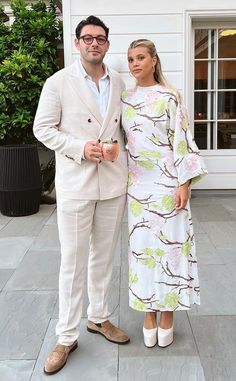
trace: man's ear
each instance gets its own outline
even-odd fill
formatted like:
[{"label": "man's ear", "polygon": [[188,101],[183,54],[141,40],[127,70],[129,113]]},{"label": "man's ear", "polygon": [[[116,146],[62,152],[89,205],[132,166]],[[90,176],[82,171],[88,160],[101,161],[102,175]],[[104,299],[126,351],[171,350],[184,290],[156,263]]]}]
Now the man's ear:
[{"label": "man's ear", "polygon": [[75,38],[74,41],[75,47],[76,45],[77,50],[80,50],[80,43],[79,39]]}]

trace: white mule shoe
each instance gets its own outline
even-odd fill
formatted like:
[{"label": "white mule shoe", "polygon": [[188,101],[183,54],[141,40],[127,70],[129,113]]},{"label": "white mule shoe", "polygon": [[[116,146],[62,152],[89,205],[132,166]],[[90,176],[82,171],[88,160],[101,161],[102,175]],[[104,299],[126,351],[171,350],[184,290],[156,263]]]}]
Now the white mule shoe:
[{"label": "white mule shoe", "polygon": [[145,346],[150,348],[155,346],[157,342],[157,328],[151,329],[147,329],[143,327],[143,332],[144,342]]},{"label": "white mule shoe", "polygon": [[167,329],[163,329],[159,327],[158,328],[158,346],[163,347],[169,346],[173,341],[173,325],[171,328]]}]

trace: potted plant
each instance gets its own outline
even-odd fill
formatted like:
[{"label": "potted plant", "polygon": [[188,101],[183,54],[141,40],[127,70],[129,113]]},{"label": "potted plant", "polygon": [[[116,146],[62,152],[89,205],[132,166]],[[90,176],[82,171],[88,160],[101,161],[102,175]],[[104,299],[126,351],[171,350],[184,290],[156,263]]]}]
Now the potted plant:
[{"label": "potted plant", "polygon": [[3,214],[13,216],[33,214],[39,210],[41,191],[41,176],[36,141],[32,132],[32,126],[40,94],[44,81],[59,68],[57,62],[57,44],[61,37],[61,24],[56,15],[56,7],[53,0],[47,7],[43,0],[31,5],[23,0],[13,0],[10,4],[15,18],[12,26],[7,27],[4,23],[3,12],[0,12],[0,29],[3,33],[0,39],[0,157],[0,209]]}]

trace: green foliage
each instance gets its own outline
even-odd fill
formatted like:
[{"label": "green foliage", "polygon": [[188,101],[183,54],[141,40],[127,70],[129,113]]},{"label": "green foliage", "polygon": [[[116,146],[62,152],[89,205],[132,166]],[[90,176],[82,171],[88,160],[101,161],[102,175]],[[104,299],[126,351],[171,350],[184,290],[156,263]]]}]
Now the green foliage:
[{"label": "green foliage", "polygon": [[56,16],[56,8],[53,0],[48,8],[43,1],[39,1],[35,4],[30,5],[23,0],[14,0],[10,3],[15,20],[12,26],[5,26],[3,14],[0,10],[0,106],[0,144],[27,143],[34,141],[32,130],[33,122],[41,90],[46,78],[59,69],[57,61],[57,45],[61,38],[62,34],[62,27],[61,22]]},{"label": "green foliage", "polygon": [[143,213],[144,209],[144,205],[135,200],[132,200],[130,204],[131,212],[135,217],[136,217]]},{"label": "green foliage", "polygon": [[175,209],[175,198],[172,196],[170,195],[166,195],[162,197],[162,205],[164,209],[170,212]]}]

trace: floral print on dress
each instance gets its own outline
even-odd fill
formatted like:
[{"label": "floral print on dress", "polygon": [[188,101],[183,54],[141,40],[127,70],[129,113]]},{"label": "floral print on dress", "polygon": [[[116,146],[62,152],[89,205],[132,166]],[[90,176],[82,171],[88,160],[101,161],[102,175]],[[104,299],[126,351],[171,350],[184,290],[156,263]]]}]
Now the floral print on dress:
[{"label": "floral print on dress", "polygon": [[204,163],[190,131],[187,116],[181,98],[159,85],[149,87],[138,87],[125,91],[122,95],[122,123],[127,136],[129,155],[128,210],[129,240],[129,303],[132,308],[142,311],[158,310],[163,311],[186,310],[194,303],[200,304],[200,295],[194,237],[190,207],[188,202],[185,208],[180,211],[175,210],[175,194],[177,187],[188,180],[197,181],[207,173]]}]

